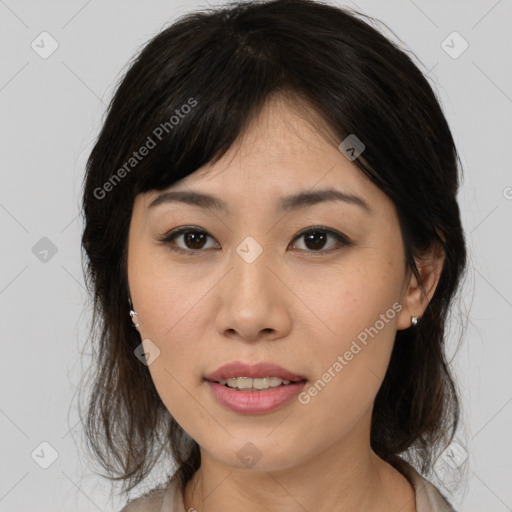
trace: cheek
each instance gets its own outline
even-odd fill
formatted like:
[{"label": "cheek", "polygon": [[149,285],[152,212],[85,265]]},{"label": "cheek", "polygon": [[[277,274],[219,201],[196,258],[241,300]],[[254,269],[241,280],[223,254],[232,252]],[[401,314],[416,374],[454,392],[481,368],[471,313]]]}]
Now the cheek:
[{"label": "cheek", "polygon": [[135,247],[130,256],[128,267],[128,277],[130,285],[130,291],[137,310],[140,327],[141,336],[147,337],[158,343],[167,344],[182,338],[179,333],[183,324],[190,323],[190,318],[194,316],[194,322],[202,318],[201,311],[204,301],[205,291],[212,287],[201,276],[196,266],[192,263],[187,266],[172,266],[164,251],[160,248],[151,248]]},{"label": "cheek", "polygon": [[196,416],[201,414],[200,407],[191,407],[192,396],[185,390],[192,390],[197,384],[197,375],[193,373],[202,357],[198,344],[193,340],[200,340],[198,323],[191,320],[201,320],[201,315],[197,312],[201,309],[200,294],[193,280],[189,281],[177,278],[175,273],[165,272],[165,265],[155,264],[150,257],[143,257],[134,252],[128,270],[130,290],[138,316],[139,333],[142,340],[149,339],[158,350],[158,355],[148,367],[157,392],[168,410],[180,424],[188,425],[195,419],[190,416],[193,410]]},{"label": "cheek", "polygon": [[[400,269],[386,260],[384,264],[362,258],[350,269],[331,274],[328,284],[326,279],[321,288],[314,286],[315,293],[309,295],[308,306],[317,313],[317,320],[311,320],[309,330],[316,343],[305,342],[304,352],[315,369],[315,384],[303,401],[310,399],[312,407],[318,407],[316,414],[323,414],[321,409],[329,402],[341,417],[354,419],[372,403],[385,375],[396,335],[396,322],[401,306],[397,301],[400,290]],[[312,291],[311,283],[307,288]]]},{"label": "cheek", "polygon": [[385,314],[385,326],[379,321],[378,330],[388,330],[395,325],[396,310],[392,307],[400,297],[401,281],[402,277],[400,270],[391,258],[374,257],[369,250],[366,254],[358,254],[349,260],[344,261],[343,266],[329,268],[323,277],[317,270],[312,269],[310,275],[305,271],[302,279],[294,284],[294,290],[307,306],[304,310],[307,315],[303,318],[310,318],[309,322],[316,323],[324,327],[322,337],[345,341],[353,339],[376,323]]},{"label": "cheek", "polygon": [[176,294],[172,294],[172,300],[168,295],[168,290],[164,290],[158,299],[153,295],[154,307],[145,308],[144,313],[147,327],[142,335],[153,340],[160,350],[159,356],[148,367],[157,392],[168,410],[178,423],[186,428],[198,422],[202,423],[208,419],[202,417],[204,412],[199,403],[196,394],[197,386],[202,383],[199,378],[198,367],[205,358],[205,350],[201,343],[204,338],[201,325],[196,320],[201,320],[200,304],[191,302],[190,293],[184,294],[182,301],[177,298]]}]

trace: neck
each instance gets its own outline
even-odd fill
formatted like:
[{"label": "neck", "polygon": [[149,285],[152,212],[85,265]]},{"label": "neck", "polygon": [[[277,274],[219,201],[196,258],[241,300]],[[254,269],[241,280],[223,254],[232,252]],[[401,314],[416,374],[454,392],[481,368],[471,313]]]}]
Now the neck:
[{"label": "neck", "polygon": [[218,512],[232,509],[235,503],[236,508],[248,512],[266,511],[293,512],[303,510],[351,512],[358,510],[415,512],[415,494],[413,488],[404,476],[377,456],[371,449],[368,442],[365,450],[362,442],[345,439],[336,446],[330,446],[310,460],[302,461],[299,465],[277,470],[240,469],[224,465],[201,449],[201,466],[185,487],[184,496],[185,510],[195,509],[200,512]]}]

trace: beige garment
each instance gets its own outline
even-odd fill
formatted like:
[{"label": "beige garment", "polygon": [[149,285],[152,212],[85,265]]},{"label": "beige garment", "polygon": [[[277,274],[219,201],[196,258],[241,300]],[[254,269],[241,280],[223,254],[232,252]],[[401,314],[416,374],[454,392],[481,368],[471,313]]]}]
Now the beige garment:
[{"label": "beige garment", "polygon": [[[145,495],[130,502],[120,512],[186,512],[184,506],[182,493],[178,489],[178,481],[175,474],[165,488],[155,489]],[[416,512],[456,512],[437,488],[421,476],[415,469],[411,468],[408,473],[408,478],[414,488],[416,495]]]}]

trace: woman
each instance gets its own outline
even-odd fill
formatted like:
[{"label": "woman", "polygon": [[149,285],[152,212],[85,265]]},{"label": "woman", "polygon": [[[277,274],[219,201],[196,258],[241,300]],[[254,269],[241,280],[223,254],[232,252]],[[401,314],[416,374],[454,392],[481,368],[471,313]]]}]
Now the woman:
[{"label": "woman", "polygon": [[235,4],[185,16],[153,38],[140,53],[117,88],[101,132],[88,160],[83,199],[85,225],[82,242],[87,258],[87,278],[94,297],[94,325],[100,324],[97,370],[87,412],[86,432],[92,449],[112,479],[122,480],[127,491],[142,481],[162,457],[176,465],[162,486],[127,504],[123,511],[297,510],[448,511],[453,509],[441,492],[423,476],[454,437],[459,417],[458,397],[444,354],[445,321],[466,265],[466,248],[456,196],[459,184],[457,152],[449,128],[431,86],[408,56],[353,12],[310,0],[278,0]]}]

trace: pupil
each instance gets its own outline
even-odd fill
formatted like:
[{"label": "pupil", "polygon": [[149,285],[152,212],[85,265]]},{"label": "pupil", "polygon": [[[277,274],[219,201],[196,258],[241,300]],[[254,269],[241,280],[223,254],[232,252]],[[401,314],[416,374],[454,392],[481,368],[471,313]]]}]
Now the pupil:
[{"label": "pupil", "polygon": [[[319,232],[313,232],[307,235],[306,236],[306,244],[309,248],[320,249],[324,246],[326,238],[326,237],[325,233]],[[311,248],[308,244],[308,241],[313,241],[313,245]],[[318,242],[318,239],[320,239],[320,242]],[[316,241],[315,243],[315,239],[317,239]]]},{"label": "pupil", "polygon": [[[197,249],[201,248],[204,244],[204,243],[205,234],[203,233],[190,232],[186,233],[185,238],[186,243],[189,248]],[[202,238],[201,242],[203,242],[203,244],[199,243],[199,246],[195,246],[193,242],[197,243],[198,238]],[[190,240],[192,240],[192,247],[189,243]]]}]

